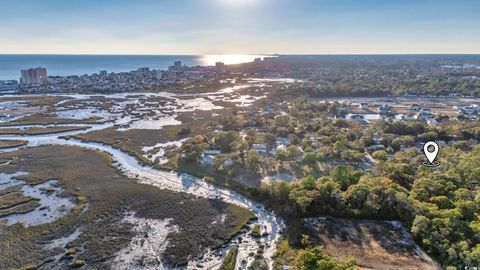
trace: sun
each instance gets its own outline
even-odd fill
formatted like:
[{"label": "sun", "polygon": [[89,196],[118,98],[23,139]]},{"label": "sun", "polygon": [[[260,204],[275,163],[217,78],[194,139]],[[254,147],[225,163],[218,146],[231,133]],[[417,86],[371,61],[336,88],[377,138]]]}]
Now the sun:
[{"label": "sun", "polygon": [[259,1],[257,0],[219,0],[222,4],[232,6],[246,6],[254,4]]}]

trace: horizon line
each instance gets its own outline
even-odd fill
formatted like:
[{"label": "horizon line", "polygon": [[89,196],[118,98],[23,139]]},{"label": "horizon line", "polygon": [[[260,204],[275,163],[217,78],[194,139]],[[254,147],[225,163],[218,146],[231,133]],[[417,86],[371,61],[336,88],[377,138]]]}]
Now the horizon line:
[{"label": "horizon line", "polygon": [[181,53],[177,54],[172,53],[158,54],[154,53],[154,54],[119,53],[0,53],[1,56],[8,55],[76,55],[80,56],[84,55],[105,56],[202,56],[225,55],[239,55],[262,56],[385,56],[408,55],[480,55],[480,52],[474,52],[470,53],[251,53],[215,54],[185,54]]}]

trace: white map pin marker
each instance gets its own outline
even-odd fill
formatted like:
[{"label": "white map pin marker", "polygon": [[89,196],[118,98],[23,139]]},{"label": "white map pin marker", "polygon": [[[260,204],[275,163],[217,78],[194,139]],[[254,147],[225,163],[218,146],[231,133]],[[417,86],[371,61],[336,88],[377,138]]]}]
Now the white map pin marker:
[{"label": "white map pin marker", "polygon": [[[433,141],[428,141],[430,142],[425,143],[424,148],[424,153],[426,157],[430,164],[431,165],[433,164],[439,152],[439,147],[437,143]],[[429,147],[430,148],[432,147],[434,148],[433,151],[429,151]]]}]

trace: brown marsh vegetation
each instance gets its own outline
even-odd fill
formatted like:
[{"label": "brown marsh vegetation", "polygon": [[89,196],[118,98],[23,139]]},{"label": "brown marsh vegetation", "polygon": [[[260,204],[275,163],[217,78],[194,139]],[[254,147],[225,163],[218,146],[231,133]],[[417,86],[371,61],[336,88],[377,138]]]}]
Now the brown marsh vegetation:
[{"label": "brown marsh vegetation", "polygon": [[33,127],[25,129],[15,128],[8,128],[0,129],[0,134],[5,135],[40,135],[58,133],[72,131],[84,130],[90,127],[86,126],[54,126],[52,127]]},{"label": "brown marsh vegetation", "polygon": [[[183,125],[175,125],[165,126],[160,129],[131,129],[123,131],[119,131],[114,127],[82,134],[78,134],[66,137],[71,137],[85,141],[107,144],[119,149],[135,157],[142,162],[147,164],[151,163],[144,155],[142,148],[146,146],[152,146],[158,143],[162,143],[205,134],[214,131],[218,124],[220,115],[212,116],[215,111],[205,111],[185,112],[178,115],[177,120],[181,121]],[[181,132],[184,127],[188,127],[188,133]]]},{"label": "brown marsh vegetation", "polygon": [[27,144],[28,142],[29,141],[19,140],[0,140],[0,149],[3,148],[10,148],[19,147]]},{"label": "brown marsh vegetation", "polygon": [[[46,268],[59,262],[52,262],[53,255],[64,254],[60,262],[66,265],[72,265],[79,261],[84,262],[89,269],[108,269],[112,260],[117,252],[128,245],[134,234],[131,229],[133,225],[122,222],[127,212],[136,212],[135,217],[157,219],[174,219],[173,223],[178,226],[180,232],[170,234],[167,238],[169,242],[162,260],[169,265],[183,265],[190,259],[201,255],[207,247],[217,247],[226,242],[244,226],[254,216],[250,211],[218,200],[209,200],[182,193],[171,192],[137,182],[122,175],[112,164],[111,157],[106,153],[68,146],[42,146],[18,151],[0,154],[0,159],[10,159],[11,163],[0,166],[0,172],[10,173],[21,171],[30,172],[26,175],[17,177],[34,185],[54,178],[64,190],[63,195],[71,198],[78,204],[70,213],[48,224],[26,227],[21,224],[15,224],[10,226],[0,225],[0,268],[5,269],[22,267],[28,265]],[[80,227],[81,233],[77,238],[65,246],[52,249],[46,249],[44,245],[71,234]],[[224,222],[215,222],[221,214],[226,217]],[[66,252],[73,248],[77,251],[72,255],[65,256]]]}]

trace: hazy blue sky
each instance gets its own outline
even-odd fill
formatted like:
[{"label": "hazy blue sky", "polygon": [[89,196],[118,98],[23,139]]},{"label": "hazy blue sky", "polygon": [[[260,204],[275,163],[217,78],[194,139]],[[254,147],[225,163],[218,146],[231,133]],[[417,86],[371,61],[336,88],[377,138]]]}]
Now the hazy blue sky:
[{"label": "hazy blue sky", "polygon": [[95,0],[0,0],[0,53],[94,53],[169,54],[316,53],[480,53],[480,0],[253,0]]}]

